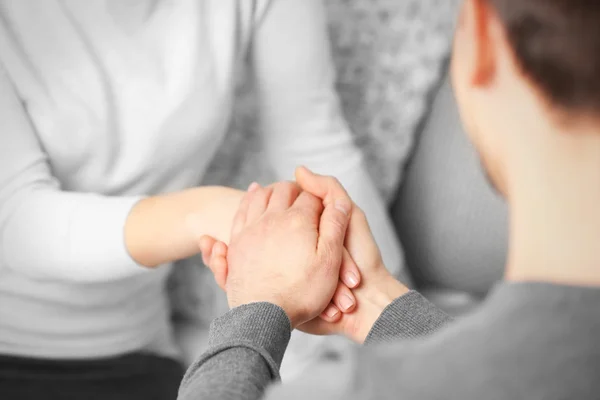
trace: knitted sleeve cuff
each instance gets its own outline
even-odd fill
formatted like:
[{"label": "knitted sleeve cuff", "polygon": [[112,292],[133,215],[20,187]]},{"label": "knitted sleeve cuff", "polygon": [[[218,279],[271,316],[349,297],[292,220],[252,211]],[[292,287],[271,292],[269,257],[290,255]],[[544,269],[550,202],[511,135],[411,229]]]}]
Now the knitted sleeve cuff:
[{"label": "knitted sleeve cuff", "polygon": [[439,330],[452,321],[452,318],[428,301],[422,295],[415,291],[411,291],[406,294],[398,298],[388,305],[384,310],[373,326],[366,339],[364,344],[371,344],[384,342],[388,342],[400,339],[411,339],[426,336]]}]

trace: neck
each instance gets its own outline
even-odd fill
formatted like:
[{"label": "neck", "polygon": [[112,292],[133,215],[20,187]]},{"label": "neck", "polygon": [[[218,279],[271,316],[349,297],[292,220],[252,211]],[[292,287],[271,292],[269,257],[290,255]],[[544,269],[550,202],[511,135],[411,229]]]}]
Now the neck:
[{"label": "neck", "polygon": [[[558,284],[584,286],[600,286],[600,129],[592,127],[571,132],[562,131],[548,132],[547,127],[545,132],[528,131],[521,133],[532,138],[533,142],[521,147],[522,154],[516,155],[512,169],[507,176],[509,199],[511,212],[510,231],[511,236],[506,279],[513,281],[540,281]],[[525,147],[539,150],[533,157],[524,151]]]}]

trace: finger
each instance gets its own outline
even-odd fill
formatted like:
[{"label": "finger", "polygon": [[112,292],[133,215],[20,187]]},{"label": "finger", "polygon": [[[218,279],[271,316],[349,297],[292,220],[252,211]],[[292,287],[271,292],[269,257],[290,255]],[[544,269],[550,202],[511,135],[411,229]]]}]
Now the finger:
[{"label": "finger", "polygon": [[347,232],[345,246],[349,250],[348,252],[351,258],[359,255],[352,253],[355,253],[369,243],[374,243],[374,239],[367,219],[363,211],[358,207],[354,205]]},{"label": "finger", "polygon": [[247,191],[250,192],[252,192],[256,190],[262,186],[256,182],[252,182],[249,186]]},{"label": "finger", "polygon": [[206,235],[205,235],[200,238],[200,248],[202,256],[203,263],[208,266],[213,249],[214,244],[216,243],[216,239]]},{"label": "finger", "polygon": [[315,335],[332,335],[337,334],[343,332],[342,328],[340,325],[341,318],[343,318],[343,314],[338,312],[337,320],[331,322],[325,319],[318,317],[299,326],[298,329],[304,332]]},{"label": "finger", "polygon": [[342,262],[340,270],[340,278],[342,281],[348,288],[353,289],[357,287],[360,284],[361,278],[360,270],[346,248],[344,248],[342,256]]},{"label": "finger", "polygon": [[251,224],[255,222],[264,214],[267,209],[269,202],[273,192],[273,187],[269,187],[265,188],[256,189],[252,194],[252,198],[248,207],[248,210],[246,218],[246,224]]},{"label": "finger", "polygon": [[221,289],[225,290],[225,287],[228,270],[227,259],[227,246],[222,242],[219,241],[215,243],[211,257],[210,264],[210,268],[213,273],[216,282]]},{"label": "finger", "polygon": [[306,191],[323,200],[325,205],[326,206],[339,200],[348,203],[352,204],[351,199],[347,192],[337,179],[333,177],[320,175],[314,173],[305,167],[299,167],[296,171],[296,179],[298,184],[302,190]]},{"label": "finger", "polygon": [[339,283],[333,297],[332,301],[338,308],[341,312],[346,313],[352,312],[356,306],[356,300],[350,289],[346,285],[341,282]]},{"label": "finger", "polygon": [[339,321],[342,316],[342,314],[339,309],[335,304],[331,303],[330,303],[324,311],[320,314],[320,318],[325,321],[331,323],[335,323],[335,322]]},{"label": "finger", "polygon": [[316,226],[318,226],[323,209],[324,209],[322,200],[314,196],[307,192],[302,192],[297,198],[291,208],[295,208],[302,209],[303,213],[307,213],[311,215]]},{"label": "finger", "polygon": [[273,188],[273,193],[271,196],[268,206],[268,210],[273,211],[281,211],[286,210],[291,207],[291,206],[301,193],[301,189],[296,183],[290,182],[282,182],[274,185]]},{"label": "finger", "polygon": [[299,184],[302,189],[322,199],[325,206],[325,209],[321,217],[319,231],[319,251],[325,258],[334,258],[330,261],[336,263],[341,255],[341,250],[345,237],[353,204],[346,191],[336,178],[321,176],[313,173],[305,167],[301,167],[296,170],[296,177]]},{"label": "finger", "polygon": [[240,203],[240,205],[236,214],[234,217],[232,224],[231,239],[234,239],[241,231],[244,227],[246,223],[247,215],[248,211],[253,195],[260,187],[259,183],[253,182],[248,189],[248,193],[245,194]]},{"label": "finger", "polygon": [[317,246],[317,253],[321,259],[322,265],[337,276],[339,275],[342,258],[342,254],[344,250],[344,242],[350,218],[350,207],[348,203],[341,203],[337,201],[326,206],[320,219],[319,226],[319,234]]}]

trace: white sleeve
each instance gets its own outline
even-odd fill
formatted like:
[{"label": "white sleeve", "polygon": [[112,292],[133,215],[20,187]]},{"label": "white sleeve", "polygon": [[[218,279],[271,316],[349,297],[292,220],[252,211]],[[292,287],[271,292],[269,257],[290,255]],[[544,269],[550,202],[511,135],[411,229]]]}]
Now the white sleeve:
[{"label": "white sleeve", "polygon": [[351,134],[342,115],[338,97],[334,87],[335,75],[331,59],[325,12],[322,0],[272,0],[255,31],[251,49],[252,63],[261,110],[261,119],[265,145],[279,179],[292,179],[295,168],[302,164],[319,173],[336,176],[346,188],[356,203],[365,211],[386,265],[391,272],[398,273],[403,267],[403,257],[398,239],[381,196],[364,167],[362,154],[354,144]]},{"label": "white sleeve", "polygon": [[124,225],[130,209],[140,198],[108,197],[91,194],[63,192],[57,179],[52,176],[47,158],[27,117],[23,107],[4,71],[0,68],[0,269],[8,268],[38,279],[89,282],[113,280],[145,272],[145,268],[137,265],[128,254],[124,242]]}]

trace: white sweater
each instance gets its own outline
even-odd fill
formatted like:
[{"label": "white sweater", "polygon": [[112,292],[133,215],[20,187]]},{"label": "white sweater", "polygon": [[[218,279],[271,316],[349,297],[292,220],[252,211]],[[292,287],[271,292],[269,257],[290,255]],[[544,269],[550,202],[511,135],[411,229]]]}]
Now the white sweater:
[{"label": "white sweater", "polygon": [[0,0],[0,354],[63,358],[102,357],[143,349],[173,356],[176,352],[170,332],[168,303],[163,290],[170,266],[151,271],[136,265],[124,248],[123,227],[131,207],[143,196],[179,190],[197,185],[221,142],[229,122],[236,79],[244,57],[250,53],[261,101],[260,108],[267,153],[281,180],[291,178],[295,166],[302,164],[338,177],[368,214],[389,268],[398,270],[402,258],[380,197],[370,181],[340,113],[335,94],[322,6],[319,0]]}]

